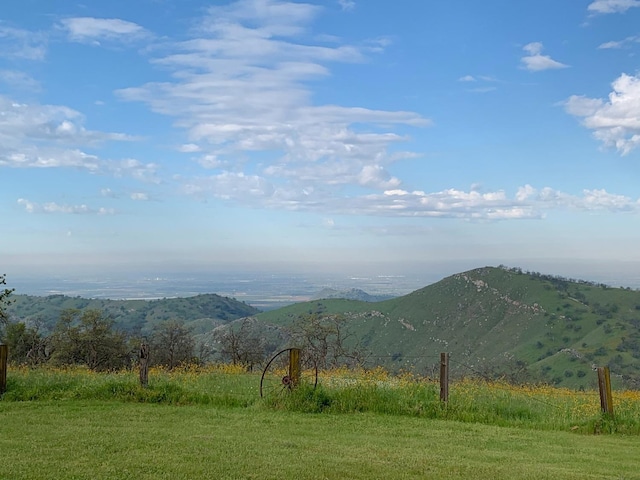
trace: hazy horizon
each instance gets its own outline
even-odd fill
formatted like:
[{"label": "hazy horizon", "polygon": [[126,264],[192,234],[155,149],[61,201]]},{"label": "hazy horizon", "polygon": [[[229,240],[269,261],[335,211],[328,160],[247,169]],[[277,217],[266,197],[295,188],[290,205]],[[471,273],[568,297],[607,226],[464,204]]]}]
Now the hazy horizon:
[{"label": "hazy horizon", "polygon": [[[173,269],[156,266],[137,270],[112,268],[108,270],[100,268],[72,272],[62,269],[52,273],[27,272],[18,274],[10,269],[7,273],[7,287],[16,289],[14,293],[43,296],[57,294],[90,298],[133,299],[149,299],[191,296],[204,293],[212,293],[235,298],[260,308],[273,308],[291,303],[308,300],[324,288],[332,288],[337,290],[360,289],[372,295],[401,296],[439,281],[448,276],[475,268],[500,265],[461,261],[455,264],[443,263],[401,268],[397,266],[372,265],[331,270],[326,264],[324,271],[314,268],[276,268],[272,265],[264,265],[260,268],[246,266],[234,269],[227,266]],[[556,261],[545,265],[538,263],[537,268],[532,265],[520,264],[504,264],[510,267],[573,279],[602,283],[615,287],[640,288],[640,264],[625,263],[616,266],[610,263],[592,264],[575,264],[562,268]]]},{"label": "hazy horizon", "polygon": [[3,2],[0,29],[0,216],[3,220],[0,265],[10,275],[109,273],[245,269],[332,274],[394,272],[435,281],[449,274],[479,266],[504,264],[558,275],[638,285],[634,269],[640,261],[640,123],[637,118],[640,101],[640,0],[610,0],[511,2],[500,1],[270,0],[149,0],[76,3],[34,0]]}]

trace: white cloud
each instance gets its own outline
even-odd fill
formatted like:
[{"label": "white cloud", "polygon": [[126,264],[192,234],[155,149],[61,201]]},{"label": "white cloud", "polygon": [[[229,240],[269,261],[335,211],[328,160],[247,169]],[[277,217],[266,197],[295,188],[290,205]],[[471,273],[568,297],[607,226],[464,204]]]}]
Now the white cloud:
[{"label": "white cloud", "polygon": [[519,188],[515,197],[517,201],[523,202],[530,198],[530,197],[536,193],[536,190],[531,186],[527,184],[527,185],[524,186]]},{"label": "white cloud", "polygon": [[187,143],[189,144],[184,144],[179,147],[179,151],[185,153],[190,153],[197,152],[201,151],[201,147],[197,145],[192,143]]},{"label": "white cloud", "polygon": [[[297,35],[303,31],[303,25],[311,21],[319,12],[321,8],[315,5],[278,0],[240,0],[223,7],[210,7],[209,16],[204,19],[203,25],[207,31],[215,32],[228,27],[232,29],[247,22],[251,23],[255,22],[258,26],[256,31],[269,35],[286,36]],[[217,21],[218,17],[222,21]]]},{"label": "white cloud", "polygon": [[640,202],[625,196],[616,194],[610,194],[603,189],[587,190],[582,191],[584,195],[581,204],[582,208],[590,210],[627,211],[633,211],[637,212],[640,206]]},{"label": "white cloud", "polygon": [[83,125],[84,119],[82,114],[68,107],[56,105],[27,104],[16,102],[5,96],[0,95],[0,139],[4,140],[3,145],[9,145],[14,144],[21,140],[30,139],[29,144],[45,141],[60,144],[88,144],[96,142],[114,140],[122,141],[136,139],[121,133],[110,133],[86,130]]},{"label": "white cloud", "polygon": [[99,44],[100,40],[117,41],[127,41],[142,38],[149,35],[145,29],[137,24],[119,19],[110,19],[87,17],[76,17],[64,19],[60,21],[60,27],[67,32],[70,40],[75,42]]},{"label": "white cloud", "polygon": [[91,208],[85,204],[75,205],[59,204],[55,202],[49,202],[40,204],[21,198],[17,200],[18,204],[25,208],[25,211],[29,213],[56,214],[78,214],[101,215],[113,214],[116,212],[112,209],[108,209],[103,207],[96,209]]},{"label": "white cloud", "polygon": [[401,184],[399,178],[391,177],[381,165],[365,165],[358,175],[358,183],[363,186],[368,186],[377,189],[384,189],[393,188]]},{"label": "white cloud", "polygon": [[622,48],[625,42],[623,41],[610,41],[602,44],[598,46],[598,49],[615,49]]},{"label": "white cloud", "polygon": [[185,193],[198,196],[207,196],[212,194],[216,197],[227,200],[231,200],[248,204],[264,203],[274,205],[270,198],[276,193],[274,188],[268,181],[255,175],[246,175],[242,173],[223,172],[225,173],[208,177],[202,177],[193,179],[185,183],[183,187]]},{"label": "white cloud", "polygon": [[378,213],[392,212],[396,216],[417,216],[477,219],[491,220],[541,218],[547,211],[559,209],[585,211],[631,212],[640,214],[640,199],[634,199],[621,195],[611,194],[603,190],[584,190],[582,196],[572,195],[546,187],[538,190],[528,184],[519,188],[514,198],[509,198],[504,191],[482,193],[477,191],[466,192],[455,189],[449,189],[436,193],[411,192],[396,190],[384,192],[383,196],[369,197],[373,201],[369,208],[378,209]]},{"label": "white cloud", "polygon": [[125,159],[118,161],[112,161],[104,166],[105,171],[117,177],[126,177],[133,178],[142,182],[156,184],[161,183],[158,173],[159,166],[153,162],[145,163],[135,159]]},{"label": "white cloud", "polygon": [[640,199],[633,199],[624,195],[612,194],[603,189],[584,190],[581,195],[573,195],[547,187],[538,190],[530,185],[521,186],[512,198],[502,190],[486,192],[478,190],[465,191],[453,188],[438,192],[410,191],[400,188],[390,180],[387,184],[392,188],[373,194],[351,195],[340,198],[326,193],[326,186],[320,184],[315,187],[297,188],[291,186],[274,184],[267,179],[254,175],[224,173],[208,177],[195,179],[185,182],[185,193],[197,196],[212,196],[232,202],[284,210],[309,211],[325,214],[348,215],[360,215],[384,217],[403,217],[452,218],[489,221],[543,218],[550,211],[565,210],[587,212],[615,212],[640,213]]},{"label": "white cloud", "polygon": [[569,114],[583,118],[582,123],[585,127],[593,131],[594,136],[607,146],[616,148],[623,155],[627,154],[640,145],[640,76],[632,76],[623,74],[612,83],[613,90],[609,95],[608,100],[596,99],[576,95],[572,96],[564,103],[565,109]]},{"label": "white cloud", "polygon": [[203,168],[210,169],[214,169],[222,167],[226,164],[222,161],[214,154],[207,154],[200,157],[197,161]]},{"label": "white cloud", "polygon": [[31,60],[44,60],[47,50],[47,38],[43,33],[24,30],[0,25],[0,57],[4,57]]},{"label": "white cloud", "polygon": [[635,213],[640,213],[640,199],[635,200],[629,197],[622,195],[609,193],[603,189],[583,190],[582,196],[571,195],[548,187],[538,190],[529,185],[525,185],[524,187],[520,187],[516,196],[516,200],[536,207],[540,209],[568,209],[584,211],[634,212]]},{"label": "white cloud", "polygon": [[598,49],[618,49],[623,48],[628,45],[632,43],[640,43],[640,37],[636,36],[630,36],[620,41],[612,41],[606,42],[598,46]]},{"label": "white cloud", "polygon": [[[412,155],[398,150],[397,145],[408,140],[404,129],[431,125],[429,120],[414,112],[377,110],[363,107],[314,103],[310,81],[321,81],[331,74],[330,65],[336,62],[362,62],[370,48],[338,43],[327,46],[298,40],[311,30],[307,26],[321,10],[319,6],[276,0],[243,0],[223,7],[211,7],[198,26],[195,38],[168,46],[169,54],[153,59],[152,63],[170,71],[172,80],[123,89],[116,93],[124,100],[144,102],[155,112],[174,117],[176,125],[184,129],[188,139],[179,150],[187,152],[202,152],[195,160],[204,168],[216,171],[204,177],[180,178],[184,191],[233,199],[250,203],[261,197],[268,205],[285,204],[303,191],[314,192],[312,197],[340,197],[346,187],[380,191],[397,186],[401,182],[388,172],[388,165]],[[248,159],[256,152],[262,152],[258,166]],[[319,184],[324,186],[319,190],[313,188]]]},{"label": "white cloud", "polygon": [[552,59],[548,56],[542,54],[543,44],[539,42],[535,42],[527,44],[522,49],[529,54],[521,58],[521,61],[524,69],[534,72],[552,69],[558,69],[567,68],[568,66]]},{"label": "white cloud", "polygon": [[455,189],[448,189],[441,192],[427,193],[419,191],[409,192],[402,190],[389,190],[380,195],[373,195],[366,198],[370,203],[366,208],[373,214],[382,215],[420,217],[477,219],[489,220],[539,218],[540,214],[532,205],[524,205],[513,199],[508,199],[504,191],[488,192],[471,191],[467,192]]},{"label": "white cloud", "polygon": [[133,192],[130,196],[131,199],[135,201],[148,201],[149,197],[147,193],[137,192]]},{"label": "white cloud", "polygon": [[343,11],[352,11],[354,10],[356,6],[356,2],[352,0],[338,0],[338,2],[340,6]]},{"label": "white cloud", "polygon": [[495,77],[487,75],[479,75],[475,76],[471,75],[466,75],[459,78],[458,81],[469,84],[473,84],[475,86],[472,88],[467,88],[466,91],[473,93],[487,93],[492,92],[497,90],[497,87],[490,84],[498,82],[498,81]]},{"label": "white cloud", "polygon": [[490,82],[496,82],[499,80],[494,77],[495,76],[485,75],[479,75],[475,76],[471,75],[466,75],[459,78],[458,81],[463,82],[475,82],[479,81]]},{"label": "white cloud", "polygon": [[38,147],[31,145],[12,149],[7,146],[0,148],[0,167],[29,168],[79,168],[94,172],[99,170],[102,163],[97,156],[89,154],[77,149],[63,149],[56,147]]},{"label": "white cloud", "polygon": [[387,36],[383,36],[377,38],[369,39],[364,42],[365,48],[367,52],[380,53],[384,52],[387,47],[393,43],[392,37]]},{"label": "white cloud", "polygon": [[112,133],[87,130],[84,126],[84,116],[78,112],[65,106],[56,105],[28,104],[15,102],[8,97],[0,95],[0,167],[29,168],[79,168],[95,173],[109,170],[109,162],[101,159],[97,156],[85,151],[85,147],[92,147],[108,141],[128,141],[136,138],[120,133]]},{"label": "white cloud", "polygon": [[0,70],[0,81],[11,88],[19,90],[35,91],[36,92],[41,90],[40,83],[27,74],[23,72],[12,70]]},{"label": "white cloud", "polygon": [[596,0],[588,5],[588,11],[599,14],[618,13],[625,13],[629,8],[640,7],[640,0]]}]

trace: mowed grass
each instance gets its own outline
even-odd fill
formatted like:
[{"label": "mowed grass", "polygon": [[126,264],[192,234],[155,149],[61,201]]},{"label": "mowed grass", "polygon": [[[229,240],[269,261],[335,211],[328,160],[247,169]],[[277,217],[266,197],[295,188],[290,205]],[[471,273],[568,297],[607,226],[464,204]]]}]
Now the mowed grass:
[{"label": "mowed grass", "polygon": [[538,431],[399,416],[372,414],[332,415],[215,407],[67,400],[58,402],[0,402],[0,478],[14,480],[81,479],[376,479],[442,478],[447,479],[563,479],[640,478],[639,438],[630,436],[587,436],[561,432]]},{"label": "mowed grass", "polygon": [[148,388],[140,388],[135,372],[96,374],[83,369],[10,369],[7,392],[0,401],[0,479],[255,479],[488,478],[574,479],[597,478],[640,478],[640,428],[640,397],[637,392],[615,392],[616,419],[601,417],[597,392],[577,392],[540,386],[519,387],[470,381],[452,382],[449,404],[440,403],[438,384],[409,376],[392,377],[382,370],[355,372],[345,370],[322,373],[318,389],[302,388],[293,393],[262,400],[259,395],[259,374],[248,374],[229,366],[213,366],[205,368],[191,367],[169,373],[152,369]]}]

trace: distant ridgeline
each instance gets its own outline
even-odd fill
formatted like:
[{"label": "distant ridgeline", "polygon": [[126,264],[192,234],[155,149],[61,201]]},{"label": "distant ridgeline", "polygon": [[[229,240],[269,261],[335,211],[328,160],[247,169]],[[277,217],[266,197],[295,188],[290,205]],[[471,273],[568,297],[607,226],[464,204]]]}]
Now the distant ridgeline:
[{"label": "distant ridgeline", "polygon": [[353,288],[346,290],[338,290],[330,288],[324,288],[317,294],[313,296],[312,300],[325,299],[340,299],[357,300],[367,302],[377,302],[395,298],[391,295],[371,295],[360,289]]},{"label": "distant ridgeline", "polygon": [[[367,351],[366,366],[382,365],[394,371],[408,370],[427,375],[436,375],[440,352],[450,352],[452,375],[501,377],[517,381],[540,380],[559,385],[577,388],[590,388],[596,386],[595,367],[610,365],[614,381],[630,387],[640,387],[640,292],[626,288],[613,288],[603,284],[564,278],[500,266],[480,268],[456,274],[404,296],[376,302],[367,302],[362,299],[322,298],[260,313],[257,309],[236,300],[216,295],[203,295],[187,298],[146,301],[92,300],[60,296],[36,297],[17,295],[8,312],[13,318],[28,321],[39,319],[50,329],[64,308],[101,309],[114,319],[118,327],[135,334],[149,330],[162,321],[175,318],[183,320],[204,343],[214,341],[213,330],[240,328],[243,318],[251,316],[254,330],[259,326],[272,337],[286,342],[286,335],[275,335],[306,316],[341,315],[349,332],[348,341]],[[270,348],[280,347],[273,341]],[[323,298],[333,292],[324,292]]]},{"label": "distant ridgeline", "polygon": [[89,309],[100,310],[114,320],[116,327],[132,334],[138,334],[150,331],[156,325],[167,320],[177,319],[181,320],[196,333],[207,331],[236,319],[257,314],[259,310],[235,299],[212,294],[204,294],[191,297],[150,300],[125,300],[91,299],[54,295],[44,297],[24,295],[12,295],[13,303],[6,309],[11,319],[31,323],[37,321],[45,333],[52,330],[60,317],[61,312],[68,309],[84,310]]}]

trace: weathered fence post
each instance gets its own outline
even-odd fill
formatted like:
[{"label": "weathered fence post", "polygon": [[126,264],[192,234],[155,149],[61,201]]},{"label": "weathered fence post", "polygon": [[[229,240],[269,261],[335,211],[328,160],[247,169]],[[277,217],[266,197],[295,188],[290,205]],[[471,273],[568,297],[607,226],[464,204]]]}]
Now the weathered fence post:
[{"label": "weathered fence post", "polygon": [[300,353],[300,349],[294,348],[290,349],[289,362],[289,377],[291,381],[292,387],[297,387],[300,381],[301,374]]},{"label": "weathered fence post", "polygon": [[140,347],[139,357],[140,371],[139,373],[140,377],[140,383],[142,387],[147,387],[148,383],[148,375],[149,353],[149,345],[143,342]]},{"label": "weathered fence post", "polygon": [[440,400],[443,402],[448,402],[449,390],[449,353],[440,353]]},{"label": "weathered fence post", "polygon": [[598,382],[600,395],[601,407],[602,412],[608,414],[613,415],[613,402],[609,367],[598,367],[597,371],[598,375]]},{"label": "weathered fence post", "polygon": [[2,395],[6,390],[7,363],[8,361],[8,346],[4,344],[0,344],[0,395]]}]

